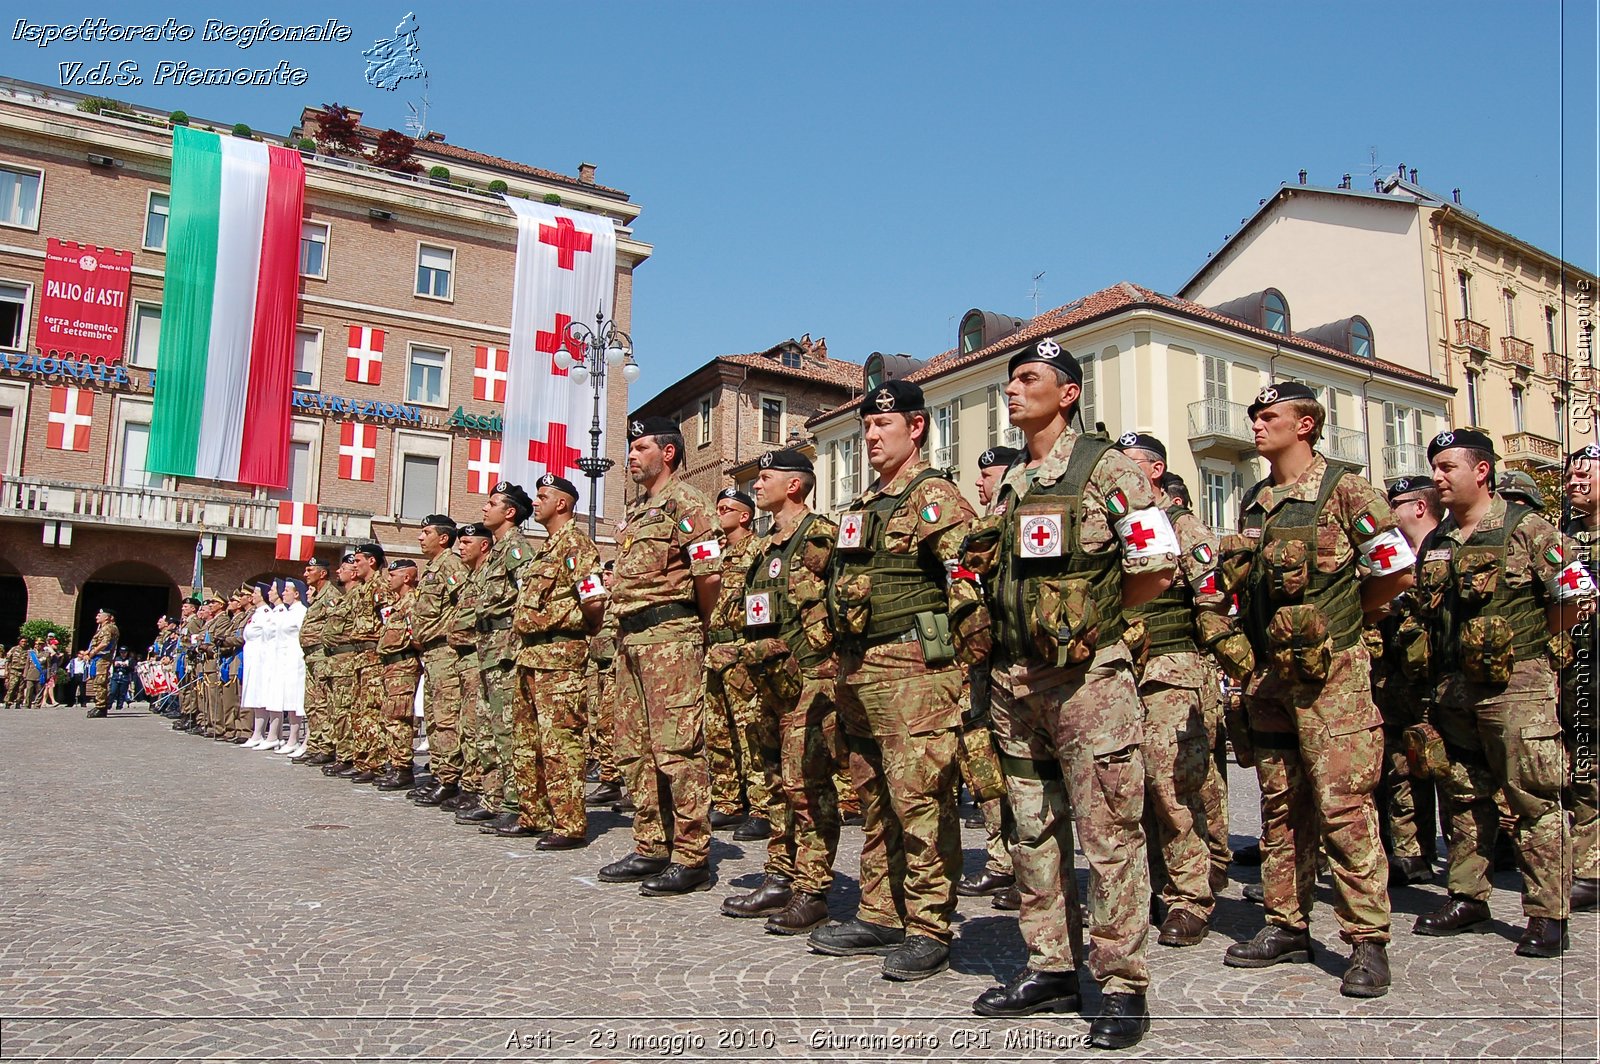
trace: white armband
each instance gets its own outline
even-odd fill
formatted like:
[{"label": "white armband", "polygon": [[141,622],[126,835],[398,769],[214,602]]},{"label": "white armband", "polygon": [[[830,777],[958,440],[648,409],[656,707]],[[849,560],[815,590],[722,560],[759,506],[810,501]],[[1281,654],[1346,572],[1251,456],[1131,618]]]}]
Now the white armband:
[{"label": "white armband", "polygon": [[1128,558],[1141,559],[1164,555],[1178,555],[1180,548],[1175,532],[1166,514],[1160,508],[1152,507],[1130,513],[1116,522],[1115,530]]},{"label": "white armband", "polygon": [[1416,556],[1409,542],[1399,530],[1395,528],[1374,537],[1361,544],[1358,549],[1358,564],[1370,574],[1380,576],[1402,571],[1415,563]]}]

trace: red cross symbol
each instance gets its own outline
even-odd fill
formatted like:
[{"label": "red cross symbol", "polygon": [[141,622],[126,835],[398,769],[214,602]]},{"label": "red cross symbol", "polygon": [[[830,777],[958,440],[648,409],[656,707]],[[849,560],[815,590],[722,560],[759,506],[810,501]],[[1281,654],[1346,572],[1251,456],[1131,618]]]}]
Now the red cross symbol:
[{"label": "red cross symbol", "polygon": [[[572,320],[569,315],[557,313],[553,331],[538,330],[536,334],[536,351],[553,355],[564,347],[576,361],[583,361],[583,345],[570,335],[567,330]],[[552,375],[564,377],[568,376],[568,371],[552,364]]]},{"label": "red cross symbol", "polygon": [[1370,556],[1380,569],[1389,569],[1392,560],[1398,552],[1392,544],[1384,543],[1373,549]]},{"label": "red cross symbol", "polygon": [[691,558],[696,561],[701,561],[706,560],[714,556],[713,552],[707,543],[701,543],[693,547],[690,552]]},{"label": "red cross symbol", "polygon": [[1560,585],[1570,591],[1577,591],[1584,585],[1586,575],[1579,565],[1573,564],[1562,571],[1558,579]]},{"label": "red cross symbol", "polygon": [[1034,541],[1037,547],[1042,550],[1049,542],[1053,538],[1051,532],[1042,521],[1040,524],[1036,525],[1035,530],[1029,534],[1029,538]]},{"label": "red cross symbol", "polygon": [[759,621],[766,611],[761,601],[757,600],[752,604],[751,609],[752,613]]},{"label": "red cross symbol", "polygon": [[1151,529],[1145,528],[1142,524],[1135,522],[1130,527],[1127,537],[1126,537],[1135,550],[1142,550],[1156,537],[1156,533]]},{"label": "red cross symbol", "polygon": [[571,220],[565,217],[557,217],[555,226],[541,225],[539,232],[539,241],[556,247],[558,254],[558,265],[561,269],[575,270],[575,252],[588,252],[592,250],[592,234],[586,231],[576,229]]},{"label": "red cross symbol", "polygon": [[598,589],[598,582],[591,576],[581,581],[579,585],[580,596],[587,597],[594,594]]},{"label": "red cross symbol", "polygon": [[843,530],[846,537],[854,537],[859,533],[860,527],[859,521],[854,518],[847,518],[844,523]]},{"label": "red cross symbol", "polygon": [[528,447],[528,461],[542,463],[547,471],[562,475],[569,469],[576,469],[576,461],[581,455],[581,451],[567,446],[567,425],[552,422],[547,425],[547,441],[530,440]]}]

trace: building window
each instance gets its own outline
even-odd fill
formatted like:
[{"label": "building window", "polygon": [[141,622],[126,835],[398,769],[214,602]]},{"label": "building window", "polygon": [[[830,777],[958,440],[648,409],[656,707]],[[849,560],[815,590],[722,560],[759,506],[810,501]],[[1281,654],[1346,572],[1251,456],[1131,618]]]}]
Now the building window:
[{"label": "building window", "polygon": [[167,194],[151,191],[148,195],[144,234],[142,245],[145,250],[166,252],[167,232],[170,213],[169,198]]},{"label": "building window", "polygon": [[859,490],[857,441],[855,437],[833,443],[833,499],[836,507],[842,507],[854,499]]},{"label": "building window", "polygon": [[1516,337],[1515,293],[1507,288],[1503,293],[1503,300],[1505,315],[1505,322],[1506,336]]},{"label": "building window", "polygon": [[1391,446],[1422,446],[1420,410],[1388,402],[1383,404],[1384,416],[1385,444]]},{"label": "building window", "polygon": [[321,329],[312,327],[301,327],[296,329],[293,372],[293,386],[297,388],[315,390],[318,386],[322,353],[323,334]]},{"label": "building window", "polygon": [[1092,430],[1098,417],[1095,363],[1095,357],[1091,354],[1079,359],[1082,375],[1082,385],[1078,411],[1085,429]]},{"label": "building window", "polygon": [[43,171],[0,164],[0,225],[36,230],[38,226]]},{"label": "building window", "polygon": [[785,413],[785,400],[779,397],[762,396],[760,400],[760,409],[761,443],[781,444],[783,440]]},{"label": "building window", "polygon": [[448,300],[452,298],[452,278],[455,253],[453,249],[420,244],[418,254],[416,294],[424,297]]},{"label": "building window", "polygon": [[1547,335],[1547,352],[1561,354],[1562,348],[1558,342],[1557,334],[1558,330],[1558,313],[1555,307],[1546,306],[1544,315]]},{"label": "building window", "polygon": [[0,348],[21,350],[25,348],[31,289],[27,286],[0,282]]},{"label": "building window", "polygon": [[445,402],[445,390],[444,385],[448,354],[445,350],[420,346],[412,346],[409,352],[406,395],[407,402],[433,406],[443,406]]},{"label": "building window", "polygon": [[153,369],[157,367],[161,325],[161,305],[139,302],[134,303],[133,328],[129,351],[129,363],[136,368]]},{"label": "building window", "polygon": [[396,430],[394,434],[394,456],[392,462],[392,503],[397,519],[415,522],[432,513],[447,512],[449,500],[451,437],[444,435]]},{"label": "building window", "polygon": [[1228,363],[1226,359],[1217,356],[1205,355],[1203,361],[1204,369],[1203,398],[1210,400],[1227,400],[1229,396]]},{"label": "building window", "polygon": [[1470,320],[1472,316],[1471,289],[1470,290],[1471,275],[1469,271],[1462,269],[1457,272],[1459,298],[1462,317]]},{"label": "building window", "polygon": [[961,354],[967,354],[977,350],[983,346],[983,315],[978,312],[973,312],[963,319],[960,337]]},{"label": "building window", "polygon": [[1282,294],[1275,289],[1268,289],[1262,296],[1262,323],[1264,328],[1275,333],[1284,334],[1289,333],[1289,308]]},{"label": "building window", "polygon": [[300,244],[300,265],[299,272],[302,276],[323,279],[327,278],[327,258],[329,235],[329,226],[323,223],[303,222]]},{"label": "building window", "polygon": [[933,410],[932,443],[934,448],[932,464],[940,468],[953,468],[958,464],[959,450],[959,409],[957,403],[951,402],[937,407]]},{"label": "building window", "polygon": [[802,365],[802,355],[800,351],[791,348],[787,348],[781,352],[780,358],[780,362],[783,367],[794,369],[800,369]]},{"label": "building window", "polygon": [[1468,411],[1468,425],[1476,426],[1480,424],[1479,415],[1478,392],[1478,372],[1467,368],[1465,375]]},{"label": "building window", "polygon": [[402,457],[399,517],[404,520],[419,520],[433,512],[438,493],[440,460],[436,457],[406,454]]},{"label": "building window", "polygon": [[1555,435],[1558,440],[1565,438],[1566,406],[1566,399],[1557,393],[1552,399],[1555,428]]},{"label": "building window", "polygon": [[1511,400],[1513,431],[1519,433],[1524,432],[1524,387],[1520,385],[1511,385]]},{"label": "building window", "polygon": [[712,400],[710,396],[702,397],[699,404],[699,417],[698,442],[699,446],[706,446],[710,444],[712,436],[711,424],[712,412]]},{"label": "building window", "polygon": [[1202,521],[1211,528],[1218,531],[1227,530],[1230,526],[1228,511],[1228,502],[1229,488],[1227,474],[1207,469],[1201,471],[1203,491],[1201,498]]},{"label": "building window", "polygon": [[1370,325],[1365,319],[1358,316],[1352,319],[1350,327],[1350,353],[1359,357],[1368,358],[1374,357],[1373,331]]},{"label": "building window", "polygon": [[149,423],[129,422],[123,424],[122,438],[119,454],[119,467],[118,484],[123,487],[138,488],[159,488],[162,483],[162,475],[148,472],[146,467],[150,427]]}]

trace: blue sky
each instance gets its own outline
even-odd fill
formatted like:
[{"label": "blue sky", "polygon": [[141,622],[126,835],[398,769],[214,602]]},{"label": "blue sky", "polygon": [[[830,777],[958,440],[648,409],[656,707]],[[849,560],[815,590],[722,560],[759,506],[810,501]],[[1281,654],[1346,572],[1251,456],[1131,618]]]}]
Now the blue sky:
[{"label": "blue sky", "polygon": [[[602,183],[625,189],[643,209],[635,234],[657,249],[637,275],[633,333],[644,376],[633,395],[636,403],[715,354],[758,350],[801,333],[827,337],[831,354],[859,361],[875,349],[928,357],[954,345],[958,317],[971,306],[1029,316],[1035,273],[1041,310],[1125,278],[1172,293],[1271,191],[1306,167],[1314,184],[1334,185],[1348,171],[1359,188],[1403,162],[1441,195],[1456,187],[1483,219],[1592,271],[1596,266],[1596,4],[1579,2],[1336,3],[757,3],[456,3],[337,4],[353,35],[347,44],[34,44],[14,39],[15,21],[0,26],[0,72],[56,85],[62,61],[137,61],[147,84],[108,95],[285,134],[304,105],[336,101],[364,109],[370,124],[402,128],[417,82],[386,92],[366,85],[361,51],[415,10],[423,61],[431,73],[431,125],[457,143],[566,173],[591,160]],[[64,4],[30,4],[32,22],[204,20],[321,22],[328,5]],[[148,83],[160,60],[269,67],[282,59],[309,72],[305,87],[175,87]]]}]

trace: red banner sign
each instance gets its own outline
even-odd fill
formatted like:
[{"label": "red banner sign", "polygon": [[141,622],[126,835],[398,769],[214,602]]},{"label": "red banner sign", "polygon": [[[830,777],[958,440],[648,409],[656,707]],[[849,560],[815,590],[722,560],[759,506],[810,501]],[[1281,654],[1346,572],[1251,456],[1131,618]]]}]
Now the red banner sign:
[{"label": "red banner sign", "polygon": [[48,242],[36,343],[41,352],[60,354],[72,353],[80,358],[119,362],[122,358],[133,252],[91,246],[50,238]]}]

